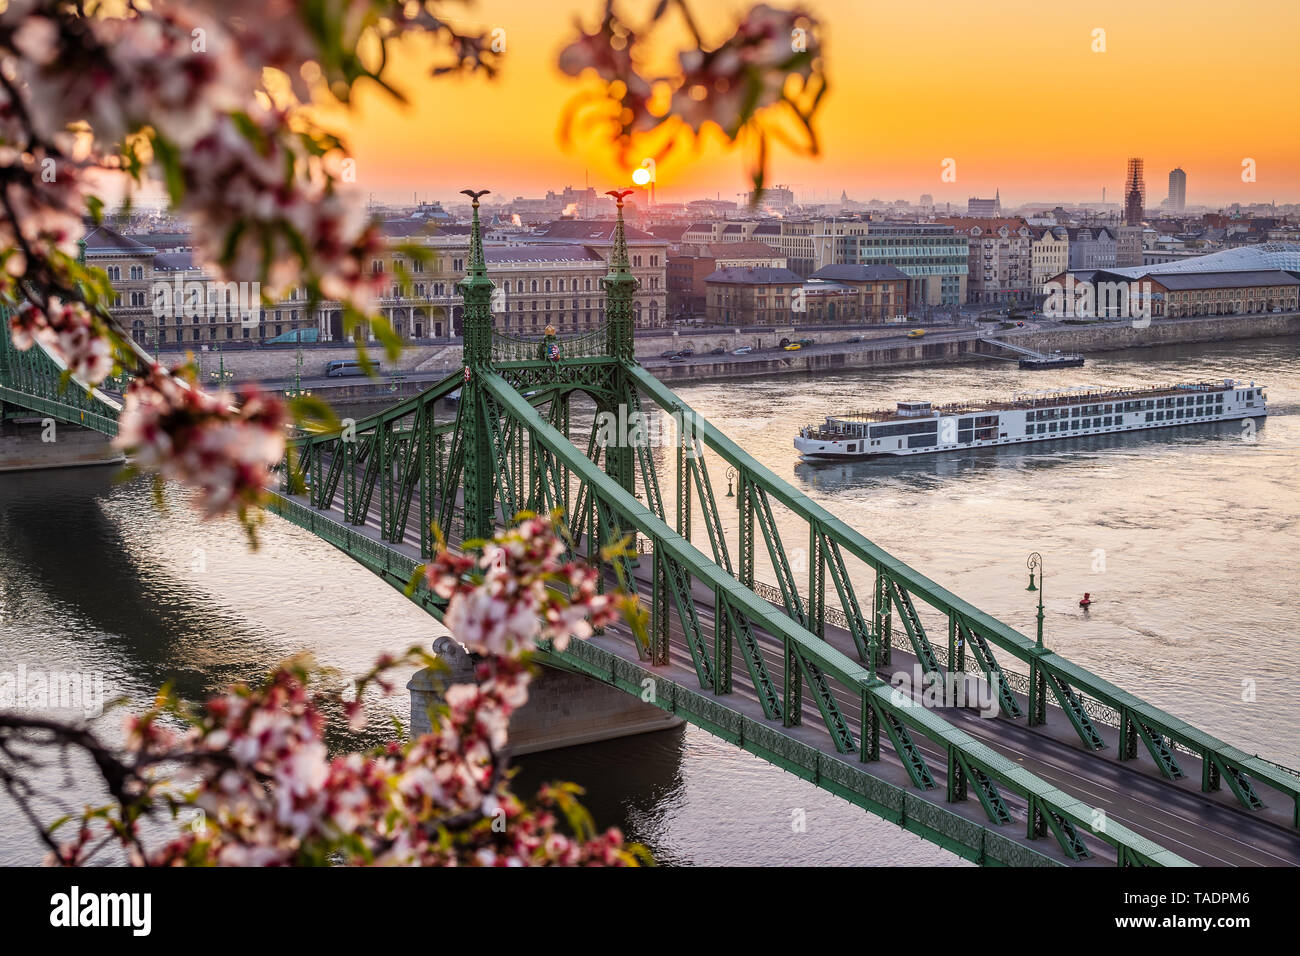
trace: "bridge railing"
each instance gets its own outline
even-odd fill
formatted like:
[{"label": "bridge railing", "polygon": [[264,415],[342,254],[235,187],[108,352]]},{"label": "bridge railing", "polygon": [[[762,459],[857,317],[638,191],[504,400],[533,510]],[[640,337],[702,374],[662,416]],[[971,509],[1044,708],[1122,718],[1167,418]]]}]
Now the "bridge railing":
[{"label": "bridge railing", "polygon": [[[491,342],[491,354],[494,362],[530,361],[550,358],[544,353],[547,342],[546,338],[515,335],[493,330]],[[606,355],[607,326],[603,325],[591,331],[568,336],[557,336],[550,340],[558,351],[557,359],[587,358]]]},{"label": "bridge railing", "polygon": [[0,404],[9,404],[70,424],[83,426],[109,436],[117,436],[121,405],[98,388],[90,389],[67,373],[66,364],[47,351],[39,341],[29,350],[20,351],[13,345],[9,325],[10,312],[7,307],[0,306]]},{"label": "bridge railing", "polygon": [[[1300,828],[1300,788],[1296,776],[1205,733],[1049,650],[1038,648],[1034,641],[955,595],[888,553],[750,457],[732,441],[643,368],[629,364],[628,373],[639,388],[666,411],[692,423],[697,438],[740,473],[741,480],[760,487],[841,550],[863,562],[876,573],[878,584],[893,585],[924,602],[957,624],[1023,663],[1030,672],[1031,711],[1040,711],[1049,697],[1044,688],[1060,701],[1086,746],[1094,749],[1105,745],[1090,723],[1089,711],[1115,719],[1120,727],[1121,760],[1136,757],[1137,740],[1143,740],[1164,775],[1175,778],[1184,775],[1167,751],[1180,748],[1202,760],[1202,790],[1217,790],[1222,779],[1227,782],[1242,805],[1252,810],[1264,806],[1250,785],[1252,776],[1290,798],[1293,804],[1292,824]],[[921,652],[937,654],[922,635],[919,642],[908,626],[909,645]],[[888,610],[889,599],[877,603]],[[792,600],[783,588],[783,600]]]}]

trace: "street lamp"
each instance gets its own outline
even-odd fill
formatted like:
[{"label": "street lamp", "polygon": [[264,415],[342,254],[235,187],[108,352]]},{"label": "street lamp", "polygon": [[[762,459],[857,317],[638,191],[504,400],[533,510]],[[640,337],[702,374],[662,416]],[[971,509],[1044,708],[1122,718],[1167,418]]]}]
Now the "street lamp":
[{"label": "street lamp", "polygon": [[[218,387],[223,388],[233,380],[235,372],[226,370],[224,364],[224,354],[220,342],[215,347],[219,357],[219,369],[210,372],[210,376],[213,381]],[[204,345],[201,351],[207,351],[208,347]]]},{"label": "street lamp", "polygon": [[737,474],[734,467],[728,467],[726,473],[726,477],[728,481],[728,490],[726,494],[727,497],[735,497],[733,486],[733,481]]},{"label": "street lamp", "polygon": [[302,388],[302,376],[303,358],[301,346],[301,340],[299,339],[296,351],[295,374],[293,387],[285,390],[285,396],[291,400],[301,398],[311,394],[310,390]]},{"label": "street lamp", "polygon": [[[1038,552],[1032,552],[1027,559],[1027,567],[1029,571],[1029,584],[1026,590],[1030,592],[1037,592],[1039,597],[1037,615],[1037,645],[1041,650],[1043,646],[1043,623],[1044,619],[1043,592],[1041,585],[1043,581],[1042,558]],[[1035,570],[1038,571],[1040,587],[1035,585]]]}]

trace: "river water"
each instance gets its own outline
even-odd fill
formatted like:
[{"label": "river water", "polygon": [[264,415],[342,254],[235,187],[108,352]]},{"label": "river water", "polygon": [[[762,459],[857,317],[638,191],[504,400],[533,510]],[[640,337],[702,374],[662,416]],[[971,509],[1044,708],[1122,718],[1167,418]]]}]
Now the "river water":
[{"label": "river water", "polygon": [[[1295,594],[1300,582],[1300,458],[1300,338],[1111,352],[1078,369],[1034,374],[1000,362],[681,386],[677,392],[763,463],[907,563],[1030,635],[1037,596],[1026,593],[1025,556],[1035,549],[1045,556],[1046,643],[1064,655],[1233,744],[1292,766],[1300,765],[1300,703],[1290,680],[1300,667]],[[254,680],[279,660],[305,649],[343,674],[362,670],[380,653],[431,641],[439,626],[325,542],[271,517],[254,553],[233,523],[199,523],[173,490],[161,512],[145,482],[116,483],[112,468],[0,475],[0,673],[73,670],[102,676],[106,695],[139,707],[168,680],[187,698],[200,699],[232,680]],[[688,728],[525,757],[519,792],[546,778],[583,783],[598,823],[621,825],[665,862],[680,864],[960,864],[958,859],[696,729]],[[912,397],[941,402],[1003,398],[1018,390],[1082,385],[1125,386],[1231,377],[1268,385],[1269,418],[1252,437],[1234,423],[872,464],[814,466],[799,463],[790,445],[797,428],[838,410],[881,407]],[[42,851],[12,803],[0,795],[0,865],[38,861]],[[42,770],[39,780],[67,809],[100,799],[88,771],[75,762]],[[404,695],[380,706],[405,717]],[[1085,590],[1096,602],[1085,615],[1076,605]],[[118,720],[106,717],[105,736],[114,737]]]}]

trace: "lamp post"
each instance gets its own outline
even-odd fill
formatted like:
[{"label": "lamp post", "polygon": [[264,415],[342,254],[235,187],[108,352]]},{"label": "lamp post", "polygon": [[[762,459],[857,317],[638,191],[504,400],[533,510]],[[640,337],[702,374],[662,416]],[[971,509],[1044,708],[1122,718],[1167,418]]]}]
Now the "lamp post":
[{"label": "lamp post", "polygon": [[[1038,593],[1037,628],[1037,642],[1036,653],[1030,660],[1030,679],[1028,701],[1029,705],[1028,724],[1034,726],[1045,723],[1046,715],[1045,711],[1047,690],[1045,673],[1040,663],[1040,658],[1045,652],[1043,641],[1044,608],[1043,603],[1043,562],[1041,554],[1034,552],[1027,558],[1030,579],[1027,591]],[[1035,584],[1035,571],[1038,571],[1038,585]]]},{"label": "lamp post", "polygon": [[[1044,611],[1042,591],[1043,574],[1042,569],[1042,556],[1037,552],[1032,552],[1027,559],[1027,566],[1030,576],[1029,584],[1026,590],[1030,592],[1038,592],[1039,596],[1037,614],[1037,648],[1043,648],[1043,633]],[[1035,569],[1039,574],[1039,586],[1035,586]]]},{"label": "lamp post", "polygon": [[[219,342],[215,347],[219,358],[219,366],[218,370],[213,371],[209,374],[218,387],[223,388],[233,380],[235,372],[226,370],[224,366],[224,352]],[[208,350],[205,345],[203,351]]]},{"label": "lamp post", "polygon": [[301,347],[301,342],[299,342],[296,352],[295,372],[294,383],[293,387],[285,390],[285,396],[291,400],[297,399],[311,394],[310,390],[303,389],[302,384],[301,375],[303,363],[303,359]]},{"label": "lamp post", "polygon": [[726,477],[728,481],[728,490],[726,494],[727,497],[735,497],[733,486],[733,482],[737,474],[737,473],[734,467],[728,467],[726,473]]}]

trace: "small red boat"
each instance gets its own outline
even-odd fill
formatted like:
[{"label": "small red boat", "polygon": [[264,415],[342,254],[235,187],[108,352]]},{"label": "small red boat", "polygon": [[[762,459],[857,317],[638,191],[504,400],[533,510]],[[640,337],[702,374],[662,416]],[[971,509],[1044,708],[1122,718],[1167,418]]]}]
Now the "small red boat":
[{"label": "small red boat", "polygon": [[1089,607],[1092,602],[1090,597],[1090,593],[1085,592],[1084,596],[1078,603],[1081,608],[1085,608]]}]

